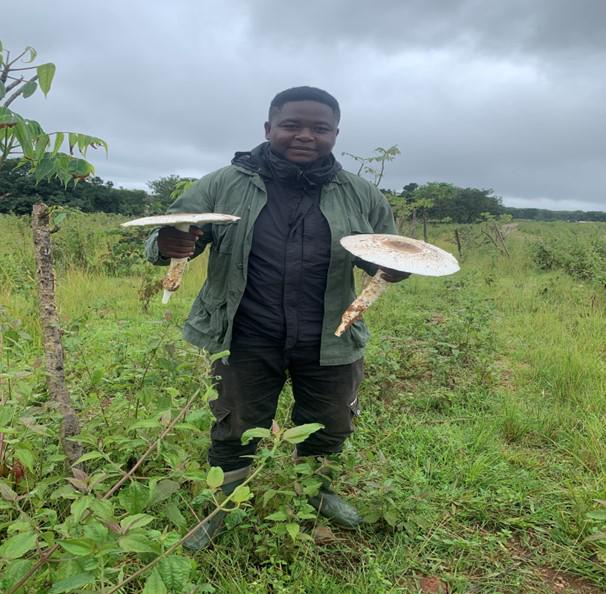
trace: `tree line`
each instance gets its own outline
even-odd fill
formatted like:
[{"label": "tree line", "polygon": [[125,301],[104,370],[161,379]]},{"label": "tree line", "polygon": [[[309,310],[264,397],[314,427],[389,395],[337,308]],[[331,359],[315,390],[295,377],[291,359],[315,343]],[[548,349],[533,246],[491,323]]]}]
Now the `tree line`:
[{"label": "tree line", "polygon": [[[27,164],[19,166],[19,159],[8,159],[0,170],[0,213],[30,214],[34,203],[41,200],[50,205],[60,205],[78,209],[84,212],[102,212],[120,214],[127,216],[140,216],[161,213],[170,205],[179,183],[191,179],[173,175],[166,176],[147,182],[148,190],[116,188],[113,183],[94,176],[80,181],[76,184],[71,183],[66,187],[59,179],[43,179],[38,181],[31,173]],[[543,209],[506,207],[492,189],[464,188],[448,183],[431,182],[421,185],[411,182],[400,191],[380,189],[388,199],[397,218],[404,220],[416,219],[420,222],[451,222],[461,224],[472,223],[483,220],[486,214],[496,217],[509,214],[515,219],[550,221],[606,221],[606,212],[554,211]]]}]

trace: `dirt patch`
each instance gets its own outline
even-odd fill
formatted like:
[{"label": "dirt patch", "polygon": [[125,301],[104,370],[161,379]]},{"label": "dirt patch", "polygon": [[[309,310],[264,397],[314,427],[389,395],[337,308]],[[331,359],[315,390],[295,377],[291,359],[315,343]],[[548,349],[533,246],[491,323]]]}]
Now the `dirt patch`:
[{"label": "dirt patch", "polygon": [[519,540],[514,538],[506,545],[513,557],[532,567],[533,572],[538,580],[553,594],[604,594],[604,589],[593,584],[586,579],[570,574],[566,572],[558,571],[548,567],[533,567],[532,558],[532,554]]},{"label": "dirt patch", "polygon": [[574,576],[548,568],[538,568],[537,571],[545,585],[549,587],[554,594],[603,594],[605,589],[595,586],[582,578]]}]

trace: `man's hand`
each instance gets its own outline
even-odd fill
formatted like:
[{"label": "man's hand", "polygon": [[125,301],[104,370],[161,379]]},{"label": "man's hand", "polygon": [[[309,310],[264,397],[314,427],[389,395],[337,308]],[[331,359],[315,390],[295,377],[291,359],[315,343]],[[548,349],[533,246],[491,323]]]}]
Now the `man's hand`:
[{"label": "man's hand", "polygon": [[182,232],[171,226],[167,226],[161,228],[158,234],[157,243],[160,255],[166,258],[186,258],[194,255],[196,241],[203,234],[202,230],[194,226],[190,226],[189,232]]},{"label": "man's hand", "polygon": [[412,274],[408,272],[403,272],[388,268],[382,267],[380,269],[382,278],[388,282],[393,283],[399,282],[406,279]]}]

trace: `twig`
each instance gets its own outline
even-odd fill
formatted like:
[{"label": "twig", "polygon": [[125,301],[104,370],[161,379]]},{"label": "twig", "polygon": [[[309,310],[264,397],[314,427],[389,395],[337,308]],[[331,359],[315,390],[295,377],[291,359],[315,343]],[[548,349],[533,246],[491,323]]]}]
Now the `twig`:
[{"label": "twig", "polygon": [[[157,445],[182,417],[190,407],[200,392],[198,389],[175,418],[152,444],[140,458],[130,471],[123,476],[116,484],[103,495],[102,499],[107,499],[117,491],[124,482],[132,477],[136,471],[151,452],[155,449]],[[49,549],[41,553],[41,556],[37,563],[10,589],[5,594],[13,594],[19,590],[49,559],[60,546],[55,544]],[[82,517],[81,522],[88,518],[91,514],[90,510],[86,510]]]},{"label": "twig", "polygon": [[[11,103],[21,95],[25,86],[25,85],[15,91],[3,104],[4,107],[8,107]],[[36,75],[30,79],[27,83],[31,82],[35,82],[38,78],[38,76]]]},{"label": "twig", "polygon": [[[232,500],[237,490],[235,490],[226,497],[221,505],[216,507],[211,513],[201,520],[178,541],[157,557],[145,566],[135,572],[108,591],[102,594],[113,594],[139,576],[156,565],[160,561],[171,553],[185,542],[191,536],[201,528],[202,524],[209,520],[221,511],[229,511],[224,508],[224,505]],[[267,463],[269,457],[264,459],[258,467],[250,474],[246,480],[242,482],[240,486],[248,485],[263,469]],[[274,452],[280,442],[277,438],[274,443],[273,450]]]}]

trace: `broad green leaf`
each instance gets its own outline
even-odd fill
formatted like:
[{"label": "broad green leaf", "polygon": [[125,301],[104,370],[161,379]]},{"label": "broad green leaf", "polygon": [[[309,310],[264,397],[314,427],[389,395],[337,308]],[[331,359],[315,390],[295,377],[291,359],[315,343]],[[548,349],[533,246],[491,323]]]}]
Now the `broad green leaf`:
[{"label": "broad green leaf", "polygon": [[100,383],[103,378],[105,374],[105,370],[101,367],[96,367],[91,375],[91,380],[90,380],[92,385],[96,385]]},{"label": "broad green leaf", "polygon": [[2,481],[0,481],[0,496],[5,500],[13,502],[17,501],[18,497],[17,493],[11,489],[11,488]]},{"label": "broad green leaf", "polygon": [[4,586],[7,590],[11,587],[18,581],[25,576],[25,575],[30,569],[33,564],[33,560],[19,559],[9,563],[4,567],[0,581],[0,588]]},{"label": "broad green leaf", "polygon": [[30,80],[22,87],[21,91],[23,98],[27,98],[33,94],[36,90],[38,86],[36,82],[32,80]]},{"label": "broad green leaf", "polygon": [[23,120],[18,120],[13,127],[14,134],[18,141],[21,149],[25,157],[32,159],[34,158],[32,139],[29,123]]},{"label": "broad green leaf", "polygon": [[284,440],[292,444],[297,444],[302,442],[306,439],[313,433],[323,428],[324,426],[318,423],[313,423],[309,424],[306,424],[291,428],[284,432],[283,437]]},{"label": "broad green leaf", "polygon": [[241,441],[242,445],[246,445],[254,438],[267,438],[271,436],[271,431],[265,428],[255,427],[257,428],[252,428],[244,432],[241,437]]},{"label": "broad green leaf", "polygon": [[137,528],[141,528],[147,525],[155,520],[153,516],[146,514],[135,514],[137,515],[128,516],[120,521],[120,526],[125,532],[129,530]]},{"label": "broad green leaf", "polygon": [[38,164],[35,165],[34,170],[35,177],[37,182],[41,181],[42,179],[49,178],[56,172],[57,166],[57,161],[48,155],[44,155]]},{"label": "broad green leaf", "polygon": [[123,508],[131,515],[141,513],[145,508],[149,500],[149,489],[145,486],[138,482],[133,482],[118,495],[118,499]]},{"label": "broad green leaf", "polygon": [[383,517],[388,524],[392,527],[396,526],[398,522],[398,515],[396,511],[391,509],[389,509],[383,513]]},{"label": "broad green leaf", "polygon": [[290,523],[286,524],[286,530],[292,539],[294,541],[297,537],[300,531],[300,527],[299,524],[295,523]]},{"label": "broad green leaf", "polygon": [[286,521],[288,518],[287,514],[282,510],[279,510],[267,516],[266,517],[265,519],[278,522]]},{"label": "broad green leaf", "polygon": [[31,532],[17,534],[5,540],[0,549],[0,557],[10,560],[17,559],[21,557],[35,547],[37,538],[35,533]]},{"label": "broad green leaf", "polygon": [[94,543],[87,539],[68,539],[57,542],[65,550],[71,554],[81,557],[89,555],[93,553],[94,549]]},{"label": "broad green leaf", "polygon": [[47,63],[41,65],[37,67],[37,72],[40,88],[46,97],[50,89],[55,72],[56,68],[53,63]]},{"label": "broad green leaf", "polygon": [[142,532],[137,532],[133,531],[119,538],[118,541],[119,546],[125,551],[130,552],[144,553],[151,552],[157,552],[153,545],[154,544],[146,534]]},{"label": "broad green leaf", "polygon": [[206,480],[208,487],[212,489],[216,489],[223,485],[224,479],[224,474],[223,470],[219,467],[212,467],[209,471],[207,475]]},{"label": "broad green leaf", "polygon": [[165,509],[166,516],[177,528],[182,529],[187,525],[187,521],[180,511],[177,505],[173,502],[168,504]]},{"label": "broad green leaf", "polygon": [[96,517],[103,521],[108,522],[113,521],[113,505],[111,501],[93,498],[90,504],[90,509]]},{"label": "broad green leaf", "polygon": [[143,420],[136,422],[129,427],[127,431],[132,431],[138,429],[157,428],[161,426],[160,420],[155,419],[143,419]]},{"label": "broad green leaf", "polygon": [[[87,453],[83,455],[74,462],[73,465],[78,465],[84,462],[100,458],[103,458],[103,454],[97,451],[93,451]],[[54,218],[53,222],[57,225],[61,223],[64,218],[65,220],[66,213],[60,213]],[[61,214],[64,217],[60,218]]]},{"label": "broad green leaf", "polygon": [[146,580],[142,594],[167,594],[167,589],[160,575],[155,568]]},{"label": "broad green leaf", "polygon": [[33,48],[29,46],[24,49],[25,53],[29,53],[29,58],[24,57],[22,61],[27,62],[31,63],[36,59],[37,55],[37,51]]},{"label": "broad green leaf", "polygon": [[248,486],[244,485],[239,485],[234,491],[232,495],[232,501],[239,504],[249,500],[253,497],[253,494]]},{"label": "broad green leaf", "polygon": [[269,502],[278,492],[274,489],[269,488],[263,495],[263,506],[266,507]]},{"label": "broad green leaf", "polygon": [[167,499],[176,492],[179,491],[180,487],[179,483],[170,479],[163,479],[156,484],[150,491],[149,504],[151,506],[155,505]]},{"label": "broad green leaf", "polygon": [[60,149],[62,145],[64,140],[64,136],[65,136],[63,132],[57,132],[55,135],[55,140],[53,148],[51,154],[53,156],[55,156]]},{"label": "broad green leaf", "polygon": [[73,149],[76,145],[77,147],[78,139],[78,134],[71,132],[68,133],[68,138],[69,150],[70,154],[73,154]]},{"label": "broad green leaf", "polygon": [[73,502],[70,509],[75,521],[78,522],[81,520],[82,516],[88,507],[89,507],[93,497],[88,495],[84,496]]},{"label": "broad green leaf", "polygon": [[187,584],[192,567],[191,561],[187,558],[176,555],[172,555],[159,562],[158,569],[164,583],[171,591],[178,592],[184,592]]},{"label": "broad green leaf", "polygon": [[106,526],[95,520],[87,522],[83,529],[83,536],[88,539],[89,539],[98,546],[103,545],[107,540],[109,533],[109,528]]},{"label": "broad green leaf", "polygon": [[95,576],[92,574],[87,572],[83,572],[56,582],[52,587],[48,594],[61,594],[74,591],[75,590],[81,591],[80,588],[85,585],[92,584],[95,582]]}]

